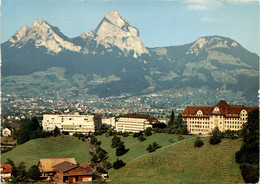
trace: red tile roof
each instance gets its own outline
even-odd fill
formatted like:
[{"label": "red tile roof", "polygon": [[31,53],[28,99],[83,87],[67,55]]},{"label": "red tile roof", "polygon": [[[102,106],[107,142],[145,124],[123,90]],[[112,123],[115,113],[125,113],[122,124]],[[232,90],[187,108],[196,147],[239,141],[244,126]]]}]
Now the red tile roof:
[{"label": "red tile roof", "polygon": [[20,128],[20,124],[18,123],[11,123],[10,127],[11,125],[11,128],[16,129],[16,128]]},{"label": "red tile roof", "polygon": [[[232,114],[233,116],[235,115],[239,115],[242,110],[245,109],[247,112],[256,107],[246,107],[243,105],[228,105],[226,101],[221,101],[216,105],[218,106],[187,106],[185,109],[182,114],[184,117],[191,116],[197,115],[196,114],[198,110],[201,110],[203,112],[203,116],[210,115],[218,114],[223,115]],[[213,113],[213,111],[215,107],[218,107],[220,112],[218,113]]]},{"label": "red tile roof", "polygon": [[1,164],[1,168],[3,168],[3,170],[1,170],[1,173],[12,173],[12,166],[9,164]]},{"label": "red tile roof", "polygon": [[52,167],[54,168],[54,169],[59,171],[62,172],[66,172],[67,171],[75,168],[79,166],[70,162],[65,161],[63,162],[58,164]]}]

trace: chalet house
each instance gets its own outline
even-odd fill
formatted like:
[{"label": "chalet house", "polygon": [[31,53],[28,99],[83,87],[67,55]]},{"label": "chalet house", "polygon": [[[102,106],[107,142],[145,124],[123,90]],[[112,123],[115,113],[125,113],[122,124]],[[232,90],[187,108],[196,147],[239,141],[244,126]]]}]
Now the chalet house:
[{"label": "chalet house", "polygon": [[218,127],[220,131],[233,130],[237,131],[238,130],[242,129],[243,125],[248,122],[247,121],[248,117],[248,112],[255,107],[246,107],[243,105],[230,105],[225,101],[221,101],[215,106],[190,106],[186,107],[182,114],[183,119],[183,123],[188,126],[187,127],[188,131],[193,134],[207,134],[213,131],[215,127]]},{"label": "chalet house", "polygon": [[11,136],[11,130],[9,128],[5,128],[5,130],[4,128],[2,132],[3,136],[7,137],[5,136]]},{"label": "chalet house", "polygon": [[117,120],[116,125],[116,131],[129,132],[136,132],[145,131],[146,128],[151,127],[152,127],[153,124],[158,123],[158,120],[155,118],[149,115],[143,114],[127,114],[122,116]]},{"label": "chalet house", "polygon": [[39,170],[42,174],[42,177],[50,177],[55,175],[56,173],[56,172],[53,167],[54,166],[61,163],[65,161],[75,164],[76,164],[76,162],[75,158],[49,158],[45,159],[40,159],[39,163],[38,161],[38,166]]},{"label": "chalet house", "polygon": [[92,171],[79,165],[66,161],[63,162],[58,164],[52,167],[55,171],[56,173],[53,179],[56,182],[64,182],[68,183],[81,182],[92,182]]},{"label": "chalet house", "polygon": [[1,164],[0,169],[0,177],[2,182],[3,180],[4,179],[10,179],[12,175],[12,166],[9,164]]}]

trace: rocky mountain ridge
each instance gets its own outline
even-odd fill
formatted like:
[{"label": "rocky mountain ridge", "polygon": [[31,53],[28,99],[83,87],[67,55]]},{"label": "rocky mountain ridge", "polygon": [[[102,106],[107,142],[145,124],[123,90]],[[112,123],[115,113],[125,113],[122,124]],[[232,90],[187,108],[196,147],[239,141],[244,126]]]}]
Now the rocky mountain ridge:
[{"label": "rocky mountain ridge", "polygon": [[[237,93],[239,90],[248,100],[256,100],[257,96],[259,72],[258,66],[259,60],[258,56],[248,51],[235,41],[229,38],[217,36],[212,36],[202,37],[191,43],[179,46],[175,46],[156,48],[146,48],[143,44],[140,38],[138,29],[131,26],[127,20],[120,16],[119,11],[112,11],[105,16],[96,29],[82,34],[75,38],[69,38],[62,34],[58,28],[51,25],[44,21],[36,20],[31,27],[24,26],[12,37],[6,42],[2,44],[2,60],[3,92],[10,91],[15,91],[20,94],[26,92],[16,86],[27,84],[29,89],[36,85],[43,89],[43,93],[51,89],[56,92],[62,89],[54,88],[62,84],[79,91],[75,94],[82,96],[96,95],[100,97],[106,97],[126,94],[135,96],[157,92],[162,90],[177,89],[188,87],[199,89],[203,87],[212,90],[218,90],[223,89],[232,93]],[[25,76],[23,82],[19,83],[14,86],[11,83],[16,80],[17,76]],[[45,80],[45,75],[48,80],[53,82],[51,86],[42,86],[41,80]],[[40,80],[31,80],[31,77],[35,77]],[[51,70],[55,70],[57,74],[55,72],[50,74]],[[62,90],[67,90],[65,86]]]}]

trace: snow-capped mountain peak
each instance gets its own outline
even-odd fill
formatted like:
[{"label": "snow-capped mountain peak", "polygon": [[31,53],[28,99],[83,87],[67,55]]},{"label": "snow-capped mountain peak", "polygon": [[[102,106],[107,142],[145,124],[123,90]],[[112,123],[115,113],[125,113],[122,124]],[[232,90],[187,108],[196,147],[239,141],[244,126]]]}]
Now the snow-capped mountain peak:
[{"label": "snow-capped mountain peak", "polygon": [[143,44],[139,36],[139,32],[137,28],[130,26],[129,22],[122,17],[120,15],[118,11],[114,10],[113,10],[105,16],[101,22],[93,32],[86,34],[86,33],[81,35],[82,38],[86,38],[87,34],[89,36],[93,36],[93,40],[95,40],[97,44],[97,48],[100,45],[104,46],[107,50],[107,51],[111,51],[111,47],[118,47],[125,55],[129,55],[130,51],[134,51],[132,56],[136,58],[138,56],[145,53],[145,54],[149,54],[149,52]]},{"label": "snow-capped mountain peak", "polygon": [[65,49],[73,51],[78,52],[81,50],[81,46],[77,46],[70,42],[68,38],[62,34],[58,28],[52,26],[45,21],[36,19],[31,27],[29,29],[26,25],[21,28],[13,37],[9,39],[10,44],[11,42],[11,47],[15,47],[20,48],[22,47],[30,41],[32,41],[34,44],[36,48],[41,47],[45,47],[49,53],[53,53],[57,54],[65,48]]}]

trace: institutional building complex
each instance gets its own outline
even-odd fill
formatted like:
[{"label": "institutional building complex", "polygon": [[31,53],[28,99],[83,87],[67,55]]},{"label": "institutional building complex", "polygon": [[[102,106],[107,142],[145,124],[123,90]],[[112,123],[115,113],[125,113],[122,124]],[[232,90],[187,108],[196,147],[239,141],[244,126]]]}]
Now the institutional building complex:
[{"label": "institutional building complex", "polygon": [[100,116],[92,115],[80,115],[79,113],[75,113],[73,114],[60,114],[62,115],[56,114],[45,114],[44,113],[42,122],[43,130],[48,131],[52,131],[56,128],[55,127],[59,128],[61,132],[67,132],[71,134],[76,133],[81,133],[85,134],[90,132],[94,132],[99,129],[101,128],[101,118]]},{"label": "institutional building complex", "polygon": [[195,134],[207,134],[211,132],[216,127],[218,127],[220,131],[233,130],[238,130],[242,129],[243,123],[244,125],[247,121],[248,117],[248,111],[254,108],[255,107],[246,107],[243,105],[228,105],[226,101],[221,101],[215,106],[190,106],[186,107],[182,114],[183,119],[183,123],[187,125],[187,128],[190,133]]},{"label": "institutional building complex", "polygon": [[116,123],[116,131],[129,132],[137,132],[144,131],[146,128],[151,127],[152,127],[153,124],[158,122],[159,121],[155,118],[151,116],[144,114],[128,114],[124,115],[119,118],[118,119]]}]

